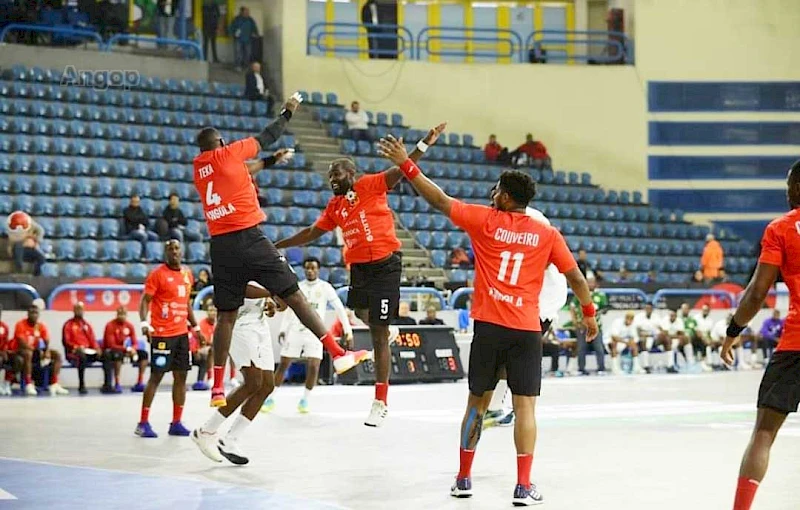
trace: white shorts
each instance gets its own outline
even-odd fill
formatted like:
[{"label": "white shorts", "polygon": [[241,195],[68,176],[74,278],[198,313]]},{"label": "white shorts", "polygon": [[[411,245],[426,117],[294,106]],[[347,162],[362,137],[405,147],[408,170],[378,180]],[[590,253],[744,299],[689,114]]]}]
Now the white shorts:
[{"label": "white shorts", "polygon": [[268,325],[259,323],[241,324],[236,323],[234,327],[229,352],[230,357],[237,368],[254,366],[259,369],[273,371],[275,367],[272,339]]},{"label": "white shorts", "polygon": [[307,330],[303,331],[289,330],[287,333],[280,353],[281,357],[292,358],[309,358],[322,359],[323,355],[323,346],[320,340],[311,332]]},{"label": "white shorts", "polygon": [[[628,345],[627,341],[617,341],[616,344],[617,351],[620,352],[624,351],[628,346]],[[609,346],[610,346],[612,342],[612,338],[613,337],[609,336],[604,338],[604,345]]]}]

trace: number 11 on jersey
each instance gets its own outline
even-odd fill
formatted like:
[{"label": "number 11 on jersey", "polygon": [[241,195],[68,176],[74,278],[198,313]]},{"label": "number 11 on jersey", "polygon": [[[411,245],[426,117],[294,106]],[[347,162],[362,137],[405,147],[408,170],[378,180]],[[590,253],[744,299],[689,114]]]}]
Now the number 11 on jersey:
[{"label": "number 11 on jersey", "polygon": [[509,251],[503,251],[501,254],[501,263],[498,274],[497,279],[500,282],[504,282],[508,268],[509,263],[513,258],[514,264],[509,281],[509,285],[516,285],[518,282],[522,263],[524,258],[524,254],[520,252],[514,253],[513,254]]}]

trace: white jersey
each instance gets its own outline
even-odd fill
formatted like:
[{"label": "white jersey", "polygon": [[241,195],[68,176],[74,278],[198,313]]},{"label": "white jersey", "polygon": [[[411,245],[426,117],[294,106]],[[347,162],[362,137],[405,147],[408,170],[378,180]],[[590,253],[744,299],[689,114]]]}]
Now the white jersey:
[{"label": "white jersey", "polygon": [[[557,269],[555,265],[551,264],[545,270],[543,282],[539,297],[540,318],[544,320],[554,320],[558,318],[558,311],[566,304],[568,290],[566,277]],[[533,219],[549,226],[551,224],[549,220],[543,213],[532,207],[526,207],[526,214]]]},{"label": "white jersey", "polygon": [[665,332],[670,335],[674,335],[680,332],[684,332],[685,330],[683,319],[679,317],[674,320],[676,321],[670,321],[669,317],[665,317],[661,323],[660,328]]},{"label": "white jersey", "polygon": [[[328,304],[332,305],[338,317],[342,324],[344,333],[348,334],[352,333],[352,327],[347,316],[346,310],[332,285],[326,281],[319,278],[313,281],[304,280],[298,283],[299,288],[303,293],[311,306],[323,320]],[[298,332],[309,332],[303,325],[291,309],[287,309],[284,313],[284,319],[280,329],[280,333],[286,333],[287,331]]]},{"label": "white jersey", "polygon": [[696,321],[696,326],[695,331],[699,333],[703,333],[708,334],[712,331],[714,324],[710,316],[704,318],[701,314],[694,317]]},{"label": "white jersey", "polygon": [[713,341],[724,341],[727,335],[728,321],[726,320],[720,320],[714,324],[710,335]]},{"label": "white jersey", "polygon": [[652,336],[658,333],[660,321],[654,311],[648,318],[645,311],[639,313],[635,316],[633,325],[641,335]]},{"label": "white jersey", "polygon": [[620,317],[613,321],[610,333],[611,336],[624,340],[638,339],[638,335],[637,328],[634,322],[630,324],[625,324],[625,317]]}]

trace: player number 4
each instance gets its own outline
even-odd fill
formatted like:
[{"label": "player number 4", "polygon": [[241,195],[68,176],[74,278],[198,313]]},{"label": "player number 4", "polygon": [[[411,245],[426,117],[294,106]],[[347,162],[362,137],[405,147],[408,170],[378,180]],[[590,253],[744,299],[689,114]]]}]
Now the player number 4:
[{"label": "player number 4", "polygon": [[509,282],[510,285],[516,285],[518,281],[523,259],[524,259],[524,254],[519,252],[513,254],[509,251],[503,251],[501,254],[501,263],[498,274],[497,280],[504,283],[509,263],[513,258],[514,264],[510,277]]},{"label": "player number 4", "polygon": [[206,204],[210,206],[216,206],[220,205],[222,200],[219,194],[213,192],[213,181],[209,181],[206,193]]}]

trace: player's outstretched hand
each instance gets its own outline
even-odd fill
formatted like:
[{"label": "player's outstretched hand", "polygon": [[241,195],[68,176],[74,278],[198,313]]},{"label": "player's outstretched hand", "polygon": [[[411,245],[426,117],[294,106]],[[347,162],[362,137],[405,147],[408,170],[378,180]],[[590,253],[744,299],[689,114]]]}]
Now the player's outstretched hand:
[{"label": "player's outstretched hand", "polygon": [[295,92],[287,101],[284,105],[285,109],[293,113],[296,111],[303,99],[299,92]]},{"label": "player's outstretched hand", "polygon": [[275,151],[272,155],[275,159],[277,164],[284,163],[292,159],[294,154],[294,150],[289,148],[282,148]]},{"label": "player's outstretched hand", "polygon": [[595,317],[583,317],[583,323],[586,328],[586,338],[587,342],[590,342],[596,338],[598,334],[599,330]]},{"label": "player's outstretched hand", "polygon": [[441,134],[445,129],[447,125],[447,122],[443,122],[431,129],[423,139],[423,142],[429,146],[435,144]]},{"label": "player's outstretched hand", "polygon": [[727,337],[723,343],[720,355],[721,361],[726,365],[730,367],[734,364],[733,346],[736,340],[735,338]]},{"label": "player's outstretched hand", "polygon": [[272,300],[273,300],[276,306],[276,312],[281,312],[285,311],[288,307],[288,304],[282,299],[276,296],[272,296]]},{"label": "player's outstretched hand", "polygon": [[399,166],[408,159],[408,155],[404,145],[402,137],[398,139],[395,138],[390,134],[378,141],[378,154],[393,162],[394,164]]},{"label": "player's outstretched hand", "polygon": [[267,317],[272,317],[276,314],[277,307],[275,303],[272,298],[267,298],[265,302],[265,306],[264,310]]}]

